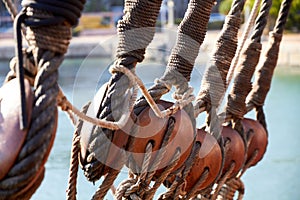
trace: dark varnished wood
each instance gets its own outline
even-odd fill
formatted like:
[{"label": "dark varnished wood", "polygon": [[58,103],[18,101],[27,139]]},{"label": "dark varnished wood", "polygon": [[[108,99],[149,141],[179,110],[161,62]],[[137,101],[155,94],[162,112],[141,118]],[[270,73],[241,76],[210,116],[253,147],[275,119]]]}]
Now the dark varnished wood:
[{"label": "dark varnished wood", "polygon": [[[0,89],[0,145],[0,179],[2,179],[8,172],[13,165],[20,151],[25,140],[27,134],[27,130],[20,130],[20,118],[21,108],[20,93],[19,84],[17,79],[13,79],[3,85]],[[26,107],[26,111],[28,123],[30,123],[32,109],[33,99],[33,93],[29,83],[25,78]]]}]

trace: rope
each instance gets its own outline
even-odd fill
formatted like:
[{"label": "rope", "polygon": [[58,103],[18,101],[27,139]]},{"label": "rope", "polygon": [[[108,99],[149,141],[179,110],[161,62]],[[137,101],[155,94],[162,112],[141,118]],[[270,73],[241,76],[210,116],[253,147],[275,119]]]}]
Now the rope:
[{"label": "rope", "polygon": [[155,159],[148,170],[148,171],[145,182],[146,184],[150,184],[150,182],[155,174],[157,169],[159,168],[159,165],[163,159],[166,153],[167,148],[165,148],[170,140],[171,135],[174,129],[175,125],[176,122],[174,117],[169,117],[167,127],[167,129],[165,133],[164,138],[162,142],[161,147]]},{"label": "rope", "polygon": [[220,34],[215,46],[211,60],[202,80],[200,93],[199,91],[196,103],[194,107],[196,111],[202,108],[202,107],[206,107],[206,111],[212,107],[218,107],[221,99],[225,91],[226,81],[226,77],[232,60],[236,52],[237,44],[237,36],[240,23],[240,17],[245,1],[239,1],[237,0],[233,2],[231,9],[229,13],[226,17],[225,23]]},{"label": "rope", "polygon": [[241,119],[247,112],[246,105],[245,101],[247,96],[251,90],[252,84],[251,79],[254,73],[257,64],[258,64],[260,56],[261,46],[262,46],[260,42],[263,31],[267,23],[270,7],[271,9],[272,1],[270,0],[266,0],[262,2],[262,6],[258,17],[256,21],[256,26],[251,38],[251,42],[248,46],[243,53],[243,57],[240,60],[238,68],[236,70],[236,74],[233,86],[228,97],[227,109],[227,113],[235,118]]},{"label": "rope", "polygon": [[132,57],[136,58],[138,62],[142,62],[144,58],[145,50],[154,37],[156,20],[158,16],[162,0],[155,0],[151,1],[141,0],[125,0],[124,5],[124,15],[122,19],[118,21],[118,25],[117,26],[118,30],[118,34],[119,40],[117,48],[117,58],[121,58]]},{"label": "rope", "polygon": [[[62,58],[60,57],[56,57],[52,54],[41,58],[46,62],[40,62],[40,69],[36,79],[34,88],[35,94],[34,108],[33,109],[29,131],[27,135],[26,141],[22,149],[14,166],[7,175],[5,179],[0,182],[1,197],[10,197],[12,198],[19,194],[14,192],[11,193],[6,190],[10,191],[14,188],[19,188],[18,191],[19,191],[33,180],[34,176],[41,168],[47,157],[49,148],[51,148],[51,144],[55,134],[56,118],[57,110],[56,112],[55,94],[57,94],[57,84],[50,80],[57,80],[57,69]],[[57,62],[49,62],[48,59],[50,55]]]},{"label": "rope", "polygon": [[[79,134],[81,131],[83,123],[84,122],[80,120],[77,125],[73,136],[71,154],[70,167],[69,171],[69,175],[68,186],[66,191],[67,195],[67,200],[76,200],[76,195],[77,191],[76,187],[77,183],[77,179],[78,171],[79,160],[78,156],[80,151],[79,147],[80,143],[80,138]],[[82,108],[83,112],[86,113],[90,104],[88,104]]]},{"label": "rope", "polygon": [[[255,21],[256,16],[258,11],[261,0],[256,0],[251,11],[249,18],[246,25],[245,24],[246,30],[244,30],[241,40],[237,48],[235,57],[234,57],[229,70],[227,77],[227,88],[231,81],[236,67],[238,63],[241,53],[241,52],[250,33],[250,31]],[[257,21],[259,21],[258,19]]]},{"label": "rope", "polygon": [[152,188],[145,194],[145,199],[153,199],[153,197],[155,193],[161,184],[165,181],[168,176],[172,171],[177,164],[180,158],[180,150],[178,149],[175,153],[171,161],[171,164],[166,167],[160,176],[156,179],[154,184]]},{"label": "rope", "polygon": [[[166,71],[164,75],[161,79],[175,85],[178,89],[177,93],[183,93],[187,89],[187,85],[184,86],[180,85],[177,75],[181,75],[186,79],[185,84],[189,82],[191,73],[195,62],[195,60],[198,55],[200,47],[204,40],[206,34],[210,13],[215,2],[211,0],[205,1],[190,0],[187,10],[183,19],[178,28],[178,32],[177,39],[176,43],[172,51]],[[172,71],[180,72],[174,76]]]},{"label": "rope", "polygon": [[227,181],[225,186],[221,189],[219,194],[220,194],[221,199],[232,200],[233,200],[236,192],[238,192],[238,195],[237,200],[242,200],[244,195],[244,192],[245,188],[243,182],[238,178],[233,178],[228,181]]},{"label": "rope", "polygon": [[159,199],[175,199],[179,197],[182,193],[182,189],[184,186],[186,177],[190,172],[191,169],[194,164],[196,156],[199,154],[200,148],[201,147],[200,143],[196,143],[198,142],[194,143],[192,151],[188,158],[182,167],[177,170],[169,175],[170,177],[175,176],[174,181],[173,179],[172,183],[170,187],[169,186],[166,192],[160,195]]},{"label": "rope", "polygon": [[278,57],[280,44],[282,37],[282,35],[289,11],[291,5],[291,1],[286,0],[282,2],[278,17],[274,28],[273,32],[270,33],[268,46],[264,57],[259,64],[257,73],[256,78],[253,84],[253,88],[249,94],[250,98],[247,104],[249,105],[252,104],[256,106],[263,106],[268,92],[270,88],[272,78],[274,70],[277,64]]},{"label": "rope", "polygon": [[[17,34],[17,42],[18,44],[16,54],[18,58],[13,60],[11,66],[18,66],[18,69],[14,68],[16,70],[21,84],[24,79],[23,74],[23,64],[27,64],[31,62],[30,66],[37,64],[36,68],[37,73],[35,78],[33,87],[34,93],[34,105],[31,117],[31,122],[28,127],[28,133],[24,144],[13,167],[9,171],[5,178],[0,181],[0,199],[29,199],[39,186],[44,176],[44,165],[47,159],[54,140],[57,123],[57,119],[56,96],[58,92],[57,77],[58,79],[58,68],[63,59],[63,55],[55,52],[49,51],[45,48],[37,46],[30,46],[27,52],[30,58],[34,56],[34,59],[27,62],[23,63],[22,41],[21,32],[21,24],[29,25],[31,20],[36,21],[35,25],[40,25],[44,19],[39,18],[35,11],[35,8],[31,8],[24,4],[24,10],[16,17],[15,24],[15,30]],[[50,18],[56,19],[49,11],[45,16],[44,14],[45,19]],[[36,72],[28,72],[34,75]],[[23,123],[23,127],[27,127],[27,125]],[[57,23],[53,21],[53,25]],[[32,54],[28,52],[32,50]],[[66,27],[65,23],[64,25],[59,24]],[[70,29],[69,27],[64,29]],[[13,72],[9,74],[10,76]]]},{"label": "rope", "polygon": [[[151,181],[156,173],[156,171],[164,157],[166,152],[166,147],[169,142],[172,133],[174,129],[175,123],[175,119],[171,116],[168,121],[167,127],[164,136],[160,149],[155,157],[154,161],[150,162],[153,150],[152,149],[152,144],[150,141],[146,146],[144,159],[141,167],[140,174],[136,176],[132,177],[124,181],[119,185],[117,189],[116,194],[117,199],[122,199],[122,197],[130,198],[133,195],[142,199],[152,199],[156,191],[161,184],[169,174],[176,165],[180,157],[180,150],[176,150],[176,151],[171,160],[171,163],[165,168],[160,176],[155,180],[155,184],[151,188],[150,185]],[[129,161],[130,170],[135,167],[132,166],[136,165]]]},{"label": "rope", "polygon": [[[92,200],[100,200],[104,199],[104,198],[108,191],[111,187],[112,186],[114,181],[117,177],[120,172],[119,170],[110,169],[107,176],[105,176],[104,180],[98,189],[95,193],[92,198]],[[123,155],[122,157],[124,157]]]},{"label": "rope", "polygon": [[[185,96],[194,99],[192,95],[186,92],[190,90],[188,84],[195,60],[199,52],[199,48],[203,42],[207,28],[207,24],[209,19],[209,15],[214,4],[214,1],[201,1],[191,0],[183,20],[178,27],[177,41],[172,51],[167,68],[163,76],[157,80],[155,85],[149,89],[149,93],[155,101],[161,98],[162,95],[168,92],[173,84],[176,89],[175,97],[182,97],[181,98]],[[173,194],[174,198],[178,197],[178,194],[183,186],[183,183],[176,182],[169,189],[167,193],[161,195],[160,198],[165,198],[165,197]],[[195,126],[194,108],[191,103],[187,102],[183,107],[190,117],[194,128]],[[135,105],[135,113],[138,114],[144,109],[147,104],[146,98],[140,98]],[[181,181],[184,180],[191,168],[194,158],[192,153],[186,163],[187,167],[182,172]],[[187,165],[191,163],[191,167]],[[149,197],[153,197],[152,193]]]},{"label": "rope", "polygon": [[219,194],[219,193],[221,189],[228,179],[233,171],[235,167],[235,162],[231,162],[229,169],[226,171],[218,181],[217,186],[213,192],[211,199],[216,199]]},{"label": "rope", "polygon": [[[177,100],[171,108],[161,111],[160,109],[151,96],[148,92],[145,86],[141,80],[134,74],[131,71],[124,67],[117,66],[113,66],[110,71],[113,73],[117,71],[125,74],[129,79],[132,85],[137,85],[138,85],[141,91],[144,96],[157,117],[162,118],[169,116],[175,113],[194,100],[192,93],[193,91],[191,87],[186,93],[182,95],[174,95],[174,98]],[[70,112],[77,116],[81,119],[88,122],[101,127],[106,128],[113,130],[117,130],[124,126],[127,121],[129,117],[130,112],[133,108],[134,103],[136,99],[136,95],[132,95],[130,99],[128,112],[124,113],[122,118],[117,122],[113,122],[105,120],[102,120],[88,116],[80,111],[67,100],[61,89],[58,95],[58,104],[63,111]],[[133,87],[133,93],[136,94],[138,89],[134,86]],[[70,117],[73,118],[73,116]]]},{"label": "rope", "polygon": [[245,1],[234,0],[231,9],[229,13],[226,17],[224,25],[215,46],[211,60],[209,65],[205,72],[204,77],[201,84],[201,90],[199,91],[195,106],[194,107],[196,116],[203,110],[209,111],[207,119],[207,123],[208,127],[207,131],[211,134],[218,140],[220,139],[221,135],[221,122],[217,114],[217,110],[219,106],[220,102],[224,95],[227,82],[226,81],[227,74],[232,60],[236,52],[237,46],[237,37],[241,19],[240,18],[241,13],[245,3]]},{"label": "rope", "polygon": [[196,194],[200,191],[197,191],[197,189],[207,178],[209,174],[209,170],[210,169],[206,168],[201,175],[196,183],[191,190],[187,195],[185,198],[186,199],[190,199],[198,195]]},{"label": "rope", "polygon": [[[164,74],[160,79],[156,80],[155,85],[148,89],[149,93],[155,101],[159,100],[163,94],[166,94],[171,88],[173,84],[176,88],[176,94],[180,95],[189,89],[188,83],[195,60],[198,54],[200,46],[203,42],[207,30],[207,26],[209,19],[209,15],[213,6],[215,1],[211,0],[207,1],[201,0],[190,0],[186,13],[178,28],[178,32],[177,39],[176,43],[172,50],[166,70]],[[135,105],[135,113],[138,114],[147,106],[147,102],[143,97],[137,101]],[[195,126],[194,114],[194,110],[190,104],[189,106],[185,107],[186,112],[187,112],[192,120],[192,121]]]},{"label": "rope", "polygon": [[[137,62],[141,62],[144,59],[145,49],[152,40],[155,30],[155,24],[160,8],[161,0],[152,1],[138,0],[140,1],[126,0],[124,10],[124,16],[118,23],[118,31],[119,41],[117,49],[117,60],[114,65],[117,66],[123,66],[129,69],[134,69]],[[104,119],[108,121],[116,121],[120,119],[124,106],[124,102],[128,102],[124,98],[125,93],[130,86],[128,78],[123,76],[118,72],[113,74],[108,84],[107,91],[97,114],[97,118]],[[113,131],[109,129],[104,129],[94,134],[94,139],[90,142],[100,144],[102,144],[101,140],[99,139],[101,135],[112,135]],[[99,161],[95,161],[95,166],[104,167]],[[97,178],[102,176],[100,169],[98,172]],[[106,155],[108,150],[104,150],[102,154]],[[86,170],[85,174],[90,174]],[[86,163],[83,165],[87,165],[90,163]]]}]

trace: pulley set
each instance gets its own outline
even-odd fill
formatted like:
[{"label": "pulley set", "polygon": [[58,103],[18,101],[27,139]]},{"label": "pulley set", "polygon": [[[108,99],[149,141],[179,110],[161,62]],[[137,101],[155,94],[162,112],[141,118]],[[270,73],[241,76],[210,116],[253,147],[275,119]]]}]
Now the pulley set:
[{"label": "pulley set", "polygon": [[[243,198],[244,188],[241,177],[248,168],[257,164],[265,153],[268,141],[268,136],[263,107],[277,61],[280,43],[291,1],[284,0],[274,29],[270,34],[269,43],[265,50],[265,56],[260,56],[262,47],[261,38],[272,2],[271,0],[256,1],[241,42],[238,41],[238,33],[241,23],[241,14],[246,0],[234,0],[218,37],[208,66],[202,80],[200,92],[195,99],[189,82],[195,61],[206,34],[210,14],[215,0],[190,0],[185,16],[178,28],[177,41],[171,53],[164,75],[156,80],[154,85],[148,89],[135,74],[135,69],[138,63],[143,61],[146,49],[155,34],[155,25],[161,4],[161,0],[125,0],[124,15],[118,23],[118,43],[116,61],[111,68],[111,78],[97,93],[92,104],[87,104],[81,112],[69,102],[57,84],[59,66],[68,47],[71,36],[71,27],[76,25],[86,1],[58,1],[38,0],[22,1],[23,10],[17,15],[11,1],[4,1],[15,19],[15,31],[17,38],[16,57],[10,63],[11,70],[7,76],[5,83],[0,90],[1,104],[1,113],[3,117],[0,135],[0,159],[2,167],[0,173],[0,199],[29,199],[39,186],[43,179],[46,162],[54,140],[57,124],[57,106],[67,112],[76,126],[72,145],[69,182],[67,192],[67,199],[76,199],[76,182],[79,165],[89,181],[94,182],[103,177],[103,181],[91,199],[103,199],[111,188],[116,199],[166,199],[233,199],[237,190],[239,199]],[[129,169],[129,176],[116,188],[112,185],[124,166]],[[231,81],[233,74],[235,74],[232,87],[228,95],[224,111],[220,114],[220,104]],[[196,119],[200,113],[206,111],[207,119],[204,127],[196,127]],[[170,91],[175,86],[174,103],[161,100],[162,96]],[[257,114],[256,120],[243,117],[253,108]],[[28,42],[28,48],[22,50],[22,32]],[[158,188],[163,185],[165,189],[164,194],[156,194]],[[141,89],[142,97],[137,99],[137,90]],[[9,90],[19,91],[19,94],[10,95]],[[251,82],[255,69],[257,74],[253,83]],[[252,35],[248,38],[249,32],[253,26]],[[96,112],[90,112],[96,107]],[[75,120],[75,115],[80,119]]]}]

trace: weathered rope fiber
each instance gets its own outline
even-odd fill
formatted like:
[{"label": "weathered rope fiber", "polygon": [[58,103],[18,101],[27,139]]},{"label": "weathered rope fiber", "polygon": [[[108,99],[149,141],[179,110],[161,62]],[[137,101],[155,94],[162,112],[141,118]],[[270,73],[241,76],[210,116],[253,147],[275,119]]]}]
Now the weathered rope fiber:
[{"label": "weathered rope fiber", "polygon": [[[0,199],[29,199],[42,182],[44,175],[44,165],[47,159],[55,137],[57,122],[57,111],[56,98],[58,91],[58,86],[57,82],[58,76],[58,68],[63,60],[63,56],[60,51],[51,51],[45,46],[35,46],[40,43],[29,43],[30,46],[27,52],[29,59],[23,64],[31,66],[23,66],[22,47],[22,39],[20,36],[21,23],[30,26],[41,26],[48,19],[52,19],[48,27],[54,26],[67,26],[61,30],[71,29],[66,23],[63,15],[59,20],[50,12],[45,12],[47,6],[42,8],[42,12],[38,11],[37,5],[43,4],[44,1],[41,0],[37,2],[32,1],[27,6],[28,1],[22,1],[24,8],[19,16],[22,17],[21,21],[17,21],[18,46],[17,50],[18,60],[18,66],[14,63],[11,66],[17,66],[21,69],[25,68],[32,75],[31,79],[35,77],[33,85],[34,95],[34,104],[31,118],[31,122],[28,128],[28,133],[22,148],[15,163],[6,176],[0,182]],[[38,41],[41,37],[37,34],[35,38]],[[45,13],[42,17],[37,13]],[[24,77],[18,76],[21,80]],[[14,71],[17,68],[13,67]],[[16,61],[15,58],[12,62]],[[35,70],[30,72],[31,69]],[[36,67],[30,67],[34,65]]]},{"label": "weathered rope fiber", "polygon": [[267,20],[272,3],[272,0],[264,0],[262,4],[259,15],[256,21],[255,29],[251,37],[251,41],[243,53],[243,55],[240,60],[238,66],[236,70],[236,74],[233,86],[228,97],[227,107],[227,111],[226,111],[229,115],[233,115],[233,117],[241,119],[247,112],[245,100],[252,87],[252,83],[251,80],[254,73],[256,67],[259,61],[261,49],[262,46],[260,42],[263,31],[267,23]]},{"label": "weathered rope fiber", "polygon": [[[155,24],[160,8],[161,0],[148,1],[144,0],[125,0],[124,15],[118,23],[118,31],[119,41],[117,49],[117,60],[114,65],[119,66],[126,67],[134,73],[134,69],[137,62],[141,62],[143,60],[146,48],[152,40],[155,30]],[[124,103],[129,102],[124,98],[126,92],[132,87],[128,78],[123,73],[117,72],[112,74],[110,81],[108,83],[108,87],[98,111],[97,116],[100,119],[104,119],[108,121],[118,121],[123,113],[124,107]],[[113,134],[113,130],[107,129],[96,128],[92,131],[90,143],[88,149],[87,162],[83,164],[84,175],[91,181],[96,181],[102,176],[105,165],[95,158],[95,155],[101,156],[101,160],[106,160],[110,144],[104,144],[103,136],[112,141]],[[127,98],[131,97],[127,95]],[[102,155],[96,155],[100,153]]]},{"label": "weathered rope fiber", "polygon": [[237,47],[237,40],[238,32],[241,21],[240,16],[245,3],[245,1],[234,0],[231,9],[229,13],[226,17],[222,30],[216,43],[213,52],[209,65],[206,70],[201,84],[201,89],[198,94],[196,102],[194,108],[196,116],[201,112],[198,112],[204,110],[208,111],[207,123],[208,127],[207,131],[211,134],[218,140],[220,139],[221,135],[221,126],[219,117],[217,115],[217,109],[219,106],[220,102],[224,95],[227,82],[227,74],[230,68],[231,62],[235,55]]},{"label": "weathered rope fiber", "polygon": [[[76,187],[77,183],[77,178],[79,161],[79,157],[80,146],[79,148],[80,142],[80,138],[79,134],[82,128],[83,122],[82,120],[78,120],[80,121],[77,123],[75,131],[73,136],[71,154],[70,164],[69,175],[68,186],[66,191],[67,195],[67,200],[76,200],[76,195],[77,191]],[[90,104],[88,104],[84,106],[82,110],[83,113],[86,113]]]},{"label": "weathered rope fiber", "polygon": [[255,22],[256,16],[260,6],[261,0],[256,0],[251,11],[249,18],[245,26],[245,29],[242,36],[236,51],[236,54],[232,61],[231,66],[227,75],[227,84],[226,86],[227,88],[231,81],[236,67],[238,63],[243,49],[247,39],[249,35],[253,25]]},{"label": "weathered rope fiber", "polygon": [[258,67],[258,69],[255,80],[253,84],[253,88],[249,94],[250,98],[248,105],[253,104],[251,105],[258,106],[263,106],[268,92],[269,91],[274,70],[277,64],[278,57],[280,44],[282,37],[282,35],[289,11],[292,1],[286,0],[282,2],[279,15],[276,22],[273,32],[270,33],[269,37],[269,41],[267,49],[264,59],[260,60]]},{"label": "weathered rope fiber", "polygon": [[237,35],[241,20],[240,17],[245,1],[234,1],[230,13],[226,17],[225,23],[214,48],[212,57],[209,65],[206,71],[202,80],[201,89],[198,95],[197,99],[197,103],[195,108],[198,109],[206,105],[207,107],[214,106],[218,107],[221,99],[225,91],[224,88],[226,85],[226,77],[232,60],[236,52],[237,44]]},{"label": "weathered rope fiber", "polygon": [[[162,95],[166,94],[170,89],[173,84],[176,88],[176,93],[181,94],[185,92],[189,88],[188,83],[194,64],[195,60],[198,55],[199,49],[204,39],[207,30],[207,26],[209,18],[209,15],[214,4],[213,0],[206,1],[202,0],[199,1],[195,0],[191,0],[189,3],[188,8],[184,17],[178,28],[178,34],[176,43],[174,47],[170,56],[166,71],[162,77],[156,81],[155,85],[148,90],[150,94],[155,101],[160,99]],[[137,115],[147,104],[147,102],[143,97],[137,101],[135,105],[135,111]],[[192,111],[188,111],[189,115]],[[192,120],[195,117],[191,117]]]},{"label": "weathered rope fiber", "polygon": [[153,0],[149,1],[141,0],[125,0],[124,15],[122,19],[118,23],[118,31],[119,41],[117,49],[117,58],[134,57],[140,62],[144,59],[145,50],[154,37],[156,20],[159,13],[160,8],[162,0]]}]

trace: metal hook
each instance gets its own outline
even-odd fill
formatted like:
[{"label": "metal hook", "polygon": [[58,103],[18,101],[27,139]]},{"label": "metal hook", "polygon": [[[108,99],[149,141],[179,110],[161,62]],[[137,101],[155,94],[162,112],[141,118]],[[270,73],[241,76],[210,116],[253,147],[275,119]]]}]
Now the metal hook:
[{"label": "metal hook", "polygon": [[15,39],[17,43],[15,50],[16,56],[18,60],[17,64],[16,77],[18,78],[20,87],[21,108],[20,121],[20,128],[21,130],[25,130],[28,126],[27,122],[26,103],[25,89],[24,78],[23,59],[22,44],[22,37],[21,26],[24,21],[26,17],[26,12],[24,8],[16,17],[14,23],[14,29]]}]

